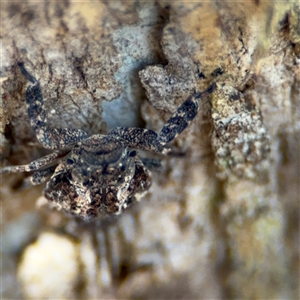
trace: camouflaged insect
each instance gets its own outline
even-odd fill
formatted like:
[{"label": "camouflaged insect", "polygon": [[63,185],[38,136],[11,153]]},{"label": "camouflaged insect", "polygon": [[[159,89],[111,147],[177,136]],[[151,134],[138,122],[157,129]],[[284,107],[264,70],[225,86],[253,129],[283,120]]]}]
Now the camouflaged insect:
[{"label": "camouflaged insect", "polygon": [[216,86],[214,84],[204,92],[191,95],[178,109],[166,123],[159,134],[149,129],[119,127],[112,130],[106,135],[93,135],[88,137],[87,133],[80,129],[58,128],[52,128],[47,122],[47,116],[43,103],[43,99],[39,82],[25,70],[23,63],[19,63],[20,68],[23,74],[32,84],[26,90],[26,100],[30,122],[38,140],[44,147],[56,151],[26,165],[5,167],[0,170],[1,173],[12,172],[34,172],[31,179],[33,184],[40,184],[44,182],[50,177],[43,192],[47,200],[56,208],[86,220],[92,220],[102,215],[118,215],[131,204],[139,199],[149,188],[151,184],[151,175],[147,167],[158,163],[152,163],[138,156],[136,150],[165,154],[169,151],[165,146],[187,127],[197,114],[199,106],[198,101],[212,92]]},{"label": "camouflaged insect", "polygon": [[230,86],[223,84],[217,84],[217,88],[213,92],[211,96],[211,103],[212,107],[211,112],[213,126],[213,130],[211,138],[212,142],[212,147],[215,153],[215,161],[218,168],[218,176],[222,179],[244,178],[254,180],[264,180],[268,178],[267,171],[269,166],[270,140],[265,127],[264,127],[260,113],[256,110],[248,110],[246,107],[245,99],[242,93]]}]

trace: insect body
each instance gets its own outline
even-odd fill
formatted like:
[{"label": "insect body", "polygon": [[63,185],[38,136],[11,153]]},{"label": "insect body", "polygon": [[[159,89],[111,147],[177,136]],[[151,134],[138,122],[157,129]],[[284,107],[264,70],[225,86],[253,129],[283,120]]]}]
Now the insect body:
[{"label": "insect body", "polygon": [[0,170],[1,173],[12,172],[34,172],[32,176],[32,184],[38,184],[43,183],[51,176],[44,190],[44,195],[53,206],[68,213],[78,216],[86,220],[91,220],[103,215],[118,215],[132,203],[138,200],[149,188],[151,184],[150,173],[147,168],[147,163],[137,155],[137,150],[166,154],[168,150],[165,145],[171,141],[186,128],[196,115],[198,111],[198,101],[212,92],[215,88],[214,84],[204,92],[195,94],[189,97],[166,123],[159,134],[148,129],[129,127],[119,127],[112,130],[106,135],[93,135],[88,137],[87,133],[80,129],[58,128],[53,128],[48,125],[46,112],[43,107],[43,100],[39,82],[25,69],[24,64],[20,63],[20,68],[25,77],[32,83],[26,91],[26,100],[30,122],[38,140],[45,148],[55,150],[50,154],[26,165],[5,167]]}]

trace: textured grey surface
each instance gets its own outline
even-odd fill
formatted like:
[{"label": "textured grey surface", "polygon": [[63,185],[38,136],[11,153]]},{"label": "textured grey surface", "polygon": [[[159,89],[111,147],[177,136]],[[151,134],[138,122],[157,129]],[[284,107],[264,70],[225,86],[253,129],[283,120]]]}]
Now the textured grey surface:
[{"label": "textured grey surface", "polygon": [[[2,155],[4,164],[22,164],[42,156],[46,152],[37,145],[27,117],[24,97],[26,83],[16,64],[22,60],[41,82],[52,125],[85,129],[89,134],[106,133],[107,129],[116,125],[139,125],[158,131],[182,102],[193,92],[203,90],[212,82],[225,83],[243,94],[247,109],[259,112],[270,139],[269,181],[261,183],[239,178],[219,180],[214,162],[215,158],[210,134],[213,127],[209,105],[197,117],[188,129],[171,145],[175,152],[184,154],[163,159],[161,172],[153,173],[153,183],[148,195],[120,218],[88,225],[66,217],[48,207],[41,195],[41,186],[23,190],[22,175],[3,176],[1,192],[3,217],[2,224],[6,245],[15,249],[9,254],[3,246],[2,298],[9,299],[54,297],[72,299],[102,298],[132,299],[141,298],[196,299],[248,298],[271,299],[298,298],[299,240],[299,123],[300,72],[299,67],[299,6],[286,3],[266,3],[257,1],[249,3],[211,2],[207,3],[159,2],[36,2],[7,2],[2,5],[1,14],[4,35],[1,70],[2,98],[1,104]],[[24,236],[21,243],[13,232],[23,232]],[[32,227],[35,217],[39,226]],[[23,215],[29,214],[32,218],[28,221]],[[34,205],[39,197],[39,207]]]}]

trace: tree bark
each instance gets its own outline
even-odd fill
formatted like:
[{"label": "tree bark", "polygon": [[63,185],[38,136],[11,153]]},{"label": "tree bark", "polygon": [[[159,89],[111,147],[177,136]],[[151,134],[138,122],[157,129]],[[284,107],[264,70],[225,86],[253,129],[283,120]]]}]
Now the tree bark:
[{"label": "tree bark", "polygon": [[[27,116],[25,100],[26,81],[17,66],[20,61],[40,81],[49,120],[53,127],[81,128],[90,134],[103,134],[118,126],[140,126],[159,131],[170,116],[189,95],[205,89],[215,81],[219,91],[213,94],[209,103],[201,103],[202,108],[193,123],[170,145],[173,151],[184,155],[162,157],[162,170],[153,173],[152,187],[143,200],[116,219],[88,225],[45,207],[36,207],[35,202],[43,205],[42,187],[23,188],[25,174],[3,175],[1,196],[3,209],[3,298],[53,298],[78,299],[99,298],[122,299],[141,298],[152,299],[287,298],[299,298],[298,276],[299,262],[299,224],[300,100],[300,6],[289,2],[269,3],[258,1],[235,3],[229,1],[191,2],[168,1],[126,2],[109,1],[97,2],[38,2],[5,2],[1,4],[3,35],[1,70],[2,99],[1,104],[1,152],[3,165],[27,163],[47,153],[36,141]],[[223,129],[220,122],[234,117],[238,126]],[[240,102],[232,100],[236,94]],[[242,139],[243,150],[237,138]]]}]

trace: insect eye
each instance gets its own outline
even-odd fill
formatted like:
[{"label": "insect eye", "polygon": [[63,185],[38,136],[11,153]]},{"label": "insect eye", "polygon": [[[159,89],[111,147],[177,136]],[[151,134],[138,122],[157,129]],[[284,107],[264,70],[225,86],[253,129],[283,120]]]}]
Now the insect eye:
[{"label": "insect eye", "polygon": [[39,121],[37,121],[36,124],[38,126],[45,126],[45,122]]},{"label": "insect eye", "polygon": [[132,151],[129,153],[129,157],[134,157],[138,154],[137,153],[136,151]]},{"label": "insect eye", "polygon": [[126,168],[123,164],[120,169],[121,171],[125,171]]},{"label": "insect eye", "polygon": [[79,152],[80,148],[81,148],[79,143],[75,145],[74,144],[72,151],[76,153]]},{"label": "insect eye", "polygon": [[68,164],[72,165],[74,162],[74,160],[69,158],[68,157],[67,162]]}]

